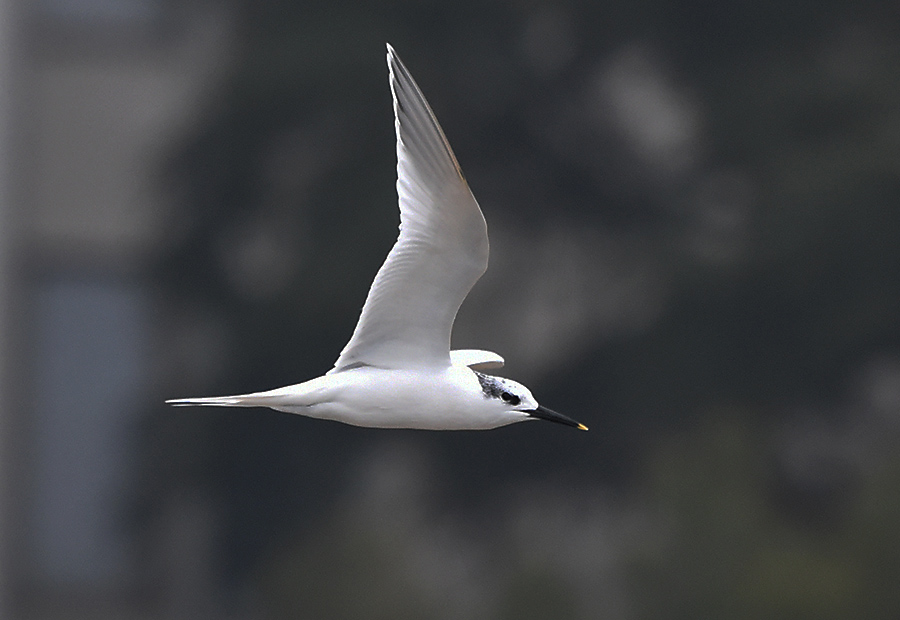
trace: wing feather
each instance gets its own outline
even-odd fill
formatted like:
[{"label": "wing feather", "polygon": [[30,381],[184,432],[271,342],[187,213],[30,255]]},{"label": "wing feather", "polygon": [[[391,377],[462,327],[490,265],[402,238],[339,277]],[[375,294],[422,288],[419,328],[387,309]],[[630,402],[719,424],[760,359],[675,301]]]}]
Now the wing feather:
[{"label": "wing feather", "polygon": [[486,270],[489,250],[486,223],[479,207],[466,182],[449,144],[422,93],[392,47],[388,45],[387,50],[397,141],[397,187],[400,211],[400,235],[373,281],[354,332],[331,372],[364,365],[391,368],[440,367],[450,365],[450,335],[458,309],[473,285]]}]

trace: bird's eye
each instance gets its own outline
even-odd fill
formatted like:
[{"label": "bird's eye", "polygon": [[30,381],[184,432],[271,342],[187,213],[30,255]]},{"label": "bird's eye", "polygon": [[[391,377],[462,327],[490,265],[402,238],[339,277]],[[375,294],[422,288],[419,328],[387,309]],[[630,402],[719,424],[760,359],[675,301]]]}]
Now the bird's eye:
[{"label": "bird's eye", "polygon": [[520,403],[520,398],[517,396],[509,392],[501,392],[501,399],[505,402],[515,406]]}]

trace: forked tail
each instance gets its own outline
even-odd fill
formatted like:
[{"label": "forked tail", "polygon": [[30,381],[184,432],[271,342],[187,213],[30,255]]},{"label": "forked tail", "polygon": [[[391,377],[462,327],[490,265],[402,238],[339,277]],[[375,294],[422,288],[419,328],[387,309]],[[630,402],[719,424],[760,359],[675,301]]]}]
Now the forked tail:
[{"label": "forked tail", "polygon": [[266,396],[255,394],[250,394],[246,395],[190,398],[172,399],[165,401],[167,404],[178,407],[185,406],[212,406],[235,407],[247,407],[268,406],[272,399]]},{"label": "forked tail", "polygon": [[268,407],[280,410],[292,410],[311,406],[324,400],[328,400],[329,392],[327,388],[329,381],[326,377],[320,377],[301,384],[291,385],[267,391],[227,396],[187,398],[172,399],[165,401],[168,405],[179,406],[211,406],[234,407]]}]

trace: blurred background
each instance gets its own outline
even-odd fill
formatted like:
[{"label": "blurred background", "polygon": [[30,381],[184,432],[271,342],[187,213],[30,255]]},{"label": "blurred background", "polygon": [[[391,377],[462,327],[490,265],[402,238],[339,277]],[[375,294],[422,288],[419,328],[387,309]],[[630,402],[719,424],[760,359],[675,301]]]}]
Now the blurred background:
[{"label": "blurred background", "polygon": [[[413,1],[1,0],[0,28],[0,617],[45,620],[69,618],[780,619],[898,618],[900,608],[900,15],[895,2],[769,2]],[[170,409],[164,399],[255,391],[303,381],[327,371],[350,335],[372,278],[396,237],[395,152],[384,42],[393,43],[430,101],[486,214],[492,241],[491,266],[459,313],[453,345],[497,350],[508,359],[503,373],[530,385],[540,402],[588,424],[589,434],[541,422],[481,432],[447,433],[362,429],[263,410]]]}]

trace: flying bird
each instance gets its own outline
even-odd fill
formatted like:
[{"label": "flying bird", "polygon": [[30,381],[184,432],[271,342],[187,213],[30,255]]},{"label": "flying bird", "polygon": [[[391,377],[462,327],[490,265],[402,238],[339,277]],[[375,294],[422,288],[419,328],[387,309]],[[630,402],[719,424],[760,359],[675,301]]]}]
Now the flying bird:
[{"label": "flying bird", "polygon": [[523,421],[542,419],[586,430],[587,426],[538,404],[529,389],[514,380],[486,374],[504,365],[501,355],[483,350],[450,350],[452,325],[463,300],[487,268],[489,249],[486,222],[447,140],[423,94],[390,44],[386,47],[395,122],[400,223],[400,234],[372,283],[355,329],[332,369],[324,375],[305,382],[268,391],[232,396],[174,399],[166,402],[178,406],[270,407],[274,410],[366,427],[444,430],[491,429]]}]

